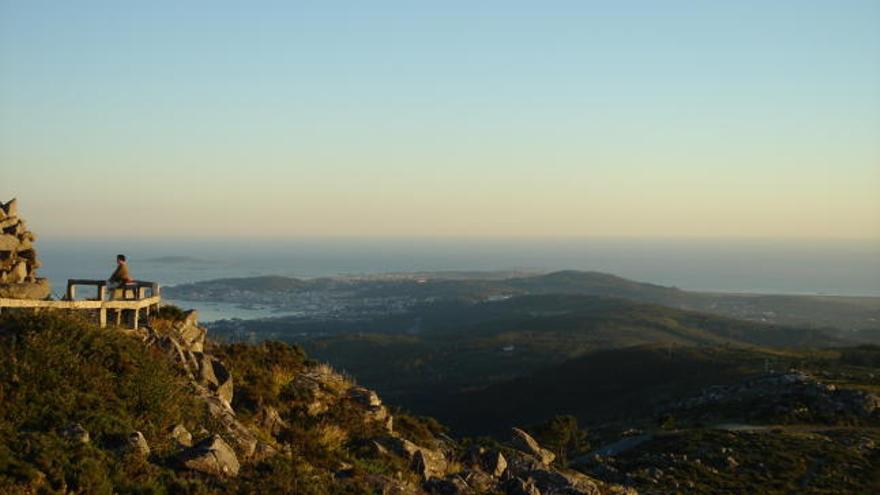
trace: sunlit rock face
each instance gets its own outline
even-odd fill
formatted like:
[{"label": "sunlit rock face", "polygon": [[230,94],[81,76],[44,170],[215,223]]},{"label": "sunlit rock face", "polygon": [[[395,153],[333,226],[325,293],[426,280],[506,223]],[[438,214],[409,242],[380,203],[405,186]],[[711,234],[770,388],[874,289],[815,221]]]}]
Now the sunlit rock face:
[{"label": "sunlit rock face", "polygon": [[18,215],[17,200],[13,199],[5,203],[0,202],[0,298],[31,299],[45,299],[50,293],[50,286],[47,279],[37,277],[36,272],[40,265],[34,245],[37,236],[27,229],[26,222]]}]

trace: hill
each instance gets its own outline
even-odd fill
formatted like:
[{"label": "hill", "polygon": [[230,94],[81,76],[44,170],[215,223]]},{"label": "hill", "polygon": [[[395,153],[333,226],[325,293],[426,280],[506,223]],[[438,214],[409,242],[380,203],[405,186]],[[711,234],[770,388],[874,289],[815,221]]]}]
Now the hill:
[{"label": "hill", "polygon": [[466,390],[430,407],[436,416],[461,434],[500,434],[512,424],[539,424],[558,414],[575,416],[581,424],[592,425],[611,422],[636,423],[640,420],[653,421],[660,405],[667,401],[695,394],[705,387],[736,383],[763,373],[766,359],[777,356],[763,351],[725,347],[689,347],[641,346],[597,351],[538,370],[528,375],[477,389]]},{"label": "hill", "polygon": [[[309,286],[309,282],[294,278],[281,276],[269,275],[265,276],[215,279],[208,281],[198,282],[186,285],[187,289],[196,292],[202,292],[208,297],[216,297],[225,295],[229,291],[276,292],[298,290]],[[167,291],[172,295],[181,288],[168,287]]]},{"label": "hill", "polygon": [[[558,414],[573,415],[583,424],[653,424],[667,414],[674,414],[679,425],[801,422],[831,424],[853,424],[861,410],[859,405],[846,416],[848,401],[862,401],[859,397],[844,397],[839,390],[819,387],[806,391],[804,395],[780,401],[780,397],[796,390],[799,383],[812,383],[808,373],[824,377],[832,386],[871,392],[880,391],[880,382],[873,374],[876,348],[811,351],[721,347],[671,347],[643,346],[598,351],[545,368],[526,376],[461,393],[431,407],[434,415],[463,434],[487,433],[499,433],[511,425],[541,423]],[[791,374],[789,383],[760,382],[765,378],[792,369],[801,370],[804,374]],[[838,394],[833,413],[829,413],[827,404],[819,404],[819,398],[830,392]],[[874,409],[873,399],[865,399],[869,410]],[[792,404],[806,409],[793,412]]]},{"label": "hill", "polygon": [[[392,318],[350,322],[342,329],[334,329],[335,336],[298,339],[310,353],[358,376],[360,380],[402,405],[423,412],[430,410],[431,405],[463,390],[478,388],[524,376],[594,351],[644,345],[756,347],[761,346],[800,346],[813,347],[839,345],[840,340],[823,332],[750,322],[617,299],[583,296],[546,295],[517,297],[501,301],[470,304],[465,302],[428,305],[416,309],[405,318]],[[310,333],[324,324],[303,322],[286,329],[291,332]],[[253,327],[269,331],[281,322],[261,322]]]},{"label": "hill", "polygon": [[0,492],[12,494],[45,493],[167,493],[204,494],[209,493],[398,494],[453,493],[546,493],[603,494],[636,492],[553,464],[553,456],[526,433],[516,429],[509,444],[461,445],[443,434],[444,428],[433,420],[391,411],[373,391],[356,385],[352,379],[307,358],[299,348],[279,343],[220,345],[206,339],[205,330],[197,325],[195,315],[168,307],[141,330],[100,329],[86,321],[54,314],[3,314],[0,321]]},{"label": "hill", "polygon": [[349,320],[405,314],[416,306],[440,302],[481,302],[525,295],[582,295],[617,298],[753,321],[835,331],[839,337],[858,342],[873,342],[880,328],[880,298],[858,297],[793,295],[739,294],[696,292],[630,280],[606,273],[569,270],[537,275],[510,273],[448,272],[430,273],[386,274],[358,277],[340,277],[303,280],[278,276],[212,280],[166,288],[166,294],[174,299],[234,303],[253,302],[332,323]]},{"label": "hill", "polygon": [[[527,376],[460,393],[435,409],[442,416],[457,408],[498,427],[491,430],[501,439],[506,425],[529,423],[525,429],[513,428],[510,440],[452,439],[442,423],[388,406],[375,392],[357,384],[351,376],[309,359],[299,347],[281,343],[220,344],[208,339],[193,315],[168,306],[142,330],[98,329],[89,322],[57,314],[6,313],[0,318],[0,489],[4,493],[242,493],[557,494],[715,493],[722,491],[758,493],[873,493],[880,482],[869,470],[877,465],[880,418],[880,350],[870,346],[812,351],[769,350],[740,346],[653,346],[597,351],[541,369]],[[525,308],[552,308],[540,298],[526,301]],[[768,359],[778,370],[799,365],[799,371],[766,371]]]}]

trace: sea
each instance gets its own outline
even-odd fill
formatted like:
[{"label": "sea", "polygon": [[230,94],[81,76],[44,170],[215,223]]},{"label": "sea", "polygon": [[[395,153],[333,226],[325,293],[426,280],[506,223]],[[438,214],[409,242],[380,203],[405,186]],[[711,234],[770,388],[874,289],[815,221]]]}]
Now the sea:
[{"label": "sea", "polygon": [[[398,272],[467,270],[544,272],[567,269],[602,271],[635,280],[692,290],[746,293],[880,296],[880,240],[740,239],[699,238],[377,238],[168,238],[117,238],[97,239],[41,237],[36,244],[42,265],[38,274],[50,278],[55,296],[62,296],[69,278],[103,279],[115,269],[115,255],[122,252],[128,256],[131,272],[136,279],[156,281],[165,286],[222,278],[275,275],[305,278],[341,275],[363,275]],[[203,321],[231,318],[259,318],[279,316],[272,308],[213,303],[178,301],[181,306],[198,309]]]}]

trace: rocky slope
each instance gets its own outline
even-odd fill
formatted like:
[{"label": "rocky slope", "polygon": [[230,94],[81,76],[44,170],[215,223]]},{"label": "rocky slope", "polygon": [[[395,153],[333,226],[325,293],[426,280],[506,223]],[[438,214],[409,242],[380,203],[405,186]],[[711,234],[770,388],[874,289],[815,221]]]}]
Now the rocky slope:
[{"label": "rocky slope", "polygon": [[875,493],[880,486],[880,414],[876,362],[880,362],[880,349],[869,347],[822,352],[813,360],[796,353],[802,368],[723,381],[682,394],[639,417],[620,418],[581,430],[573,416],[560,416],[548,423],[510,429],[506,439],[452,439],[435,419],[414,416],[386,405],[376,392],[357,384],[352,377],[309,359],[300,348],[272,341],[256,345],[216,343],[208,338],[195,313],[166,307],[142,330],[98,329],[90,322],[56,313],[11,312],[0,316],[0,493],[303,493],[461,494],[760,493]]},{"label": "rocky slope", "polygon": [[[299,349],[274,342],[256,346],[213,344],[193,313],[166,309],[144,329],[102,331],[85,322],[53,315],[3,315],[0,326],[5,351],[0,362],[0,398],[6,406],[0,416],[0,491],[7,493],[105,493],[153,491],[251,493],[440,493],[577,494],[636,493],[631,489],[605,482],[555,464],[555,455],[522,430],[514,428],[510,442],[462,445],[444,434],[437,423],[403,414],[393,415],[375,392],[359,386],[350,378],[305,357]],[[59,397],[49,399],[38,394],[47,389]],[[40,370],[40,360],[56,365]]]}]

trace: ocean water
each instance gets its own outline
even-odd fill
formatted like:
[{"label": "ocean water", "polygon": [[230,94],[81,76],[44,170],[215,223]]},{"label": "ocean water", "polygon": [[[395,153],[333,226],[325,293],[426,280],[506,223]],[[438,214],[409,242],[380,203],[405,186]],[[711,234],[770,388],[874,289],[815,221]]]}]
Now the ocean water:
[{"label": "ocean water", "polygon": [[[631,279],[693,290],[743,292],[880,296],[880,241],[696,239],[595,239],[573,238],[514,239],[394,238],[219,239],[67,239],[42,237],[36,243],[43,266],[38,272],[52,281],[55,294],[62,294],[68,278],[107,278],[115,266],[115,254],[126,253],[135,279],[158,281],[165,286],[218,278],[273,274],[308,278],[322,276],[409,271],[469,270],[505,270],[548,271],[566,269],[594,270],[612,273]],[[268,308],[205,308],[204,319],[271,316]]]}]

